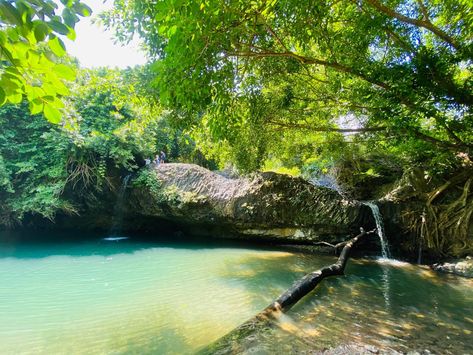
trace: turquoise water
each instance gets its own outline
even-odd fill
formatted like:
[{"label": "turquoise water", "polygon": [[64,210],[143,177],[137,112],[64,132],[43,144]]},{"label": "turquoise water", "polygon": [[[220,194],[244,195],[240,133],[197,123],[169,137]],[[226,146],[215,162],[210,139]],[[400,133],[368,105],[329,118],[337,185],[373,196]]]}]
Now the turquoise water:
[{"label": "turquoise water", "polygon": [[[240,247],[229,244],[219,244],[160,241],[151,242],[128,239],[106,241],[97,236],[86,241],[72,240],[67,243],[21,241],[0,233],[0,354],[105,353],[158,353],[173,354],[190,353],[217,339],[258,312],[306,272],[332,262],[335,258],[266,248]],[[428,270],[409,265],[383,265],[373,261],[358,260],[350,263],[347,272],[351,276],[327,280],[321,287],[293,309],[274,332],[281,349],[289,343],[295,349],[317,349],[354,341],[395,349],[446,349],[472,352],[473,304],[473,285],[464,279],[439,277]],[[272,354],[277,342],[261,336],[258,345]]]},{"label": "turquoise water", "polygon": [[301,264],[300,271],[310,266],[311,260],[282,251],[239,248],[232,246],[217,247],[206,244],[183,244],[167,242],[143,242],[128,240],[106,241],[98,238],[86,241],[34,243],[29,241],[1,243],[0,250],[0,353],[100,353],[153,352],[178,354],[192,351],[216,339],[250,317],[293,281],[299,274],[288,271],[276,272],[275,265]]}]

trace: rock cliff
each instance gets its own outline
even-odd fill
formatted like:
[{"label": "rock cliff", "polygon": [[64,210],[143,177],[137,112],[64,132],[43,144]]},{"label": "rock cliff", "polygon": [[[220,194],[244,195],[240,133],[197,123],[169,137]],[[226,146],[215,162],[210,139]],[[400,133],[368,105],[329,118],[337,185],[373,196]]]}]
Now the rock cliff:
[{"label": "rock cliff", "polygon": [[220,237],[235,236],[253,238],[308,242],[319,239],[330,240],[338,239],[356,231],[359,227],[369,223],[371,215],[367,208],[357,202],[345,200],[335,191],[322,187],[317,187],[302,179],[269,172],[256,174],[251,177],[237,178],[227,177],[191,164],[163,164],[159,166],[150,166],[135,178],[130,191],[126,215],[128,220],[126,224],[138,229],[153,229],[163,221],[180,225],[188,233],[208,235],[218,233]]}]

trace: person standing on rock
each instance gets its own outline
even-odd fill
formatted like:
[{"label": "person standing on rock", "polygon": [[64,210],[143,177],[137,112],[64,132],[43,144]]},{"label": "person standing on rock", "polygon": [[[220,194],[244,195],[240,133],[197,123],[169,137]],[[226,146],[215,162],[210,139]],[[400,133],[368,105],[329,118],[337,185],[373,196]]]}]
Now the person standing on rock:
[{"label": "person standing on rock", "polygon": [[164,164],[165,163],[166,155],[164,151],[161,151],[160,154],[160,162]]}]

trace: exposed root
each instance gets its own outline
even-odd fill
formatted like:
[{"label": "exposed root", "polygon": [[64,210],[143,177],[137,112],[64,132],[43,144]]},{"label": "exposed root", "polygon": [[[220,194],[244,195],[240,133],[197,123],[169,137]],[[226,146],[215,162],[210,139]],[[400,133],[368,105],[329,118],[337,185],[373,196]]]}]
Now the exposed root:
[{"label": "exposed root", "polygon": [[419,236],[421,244],[440,255],[457,255],[471,252],[473,248],[472,224],[473,206],[473,193],[472,189],[473,177],[471,168],[466,170],[458,174],[438,188],[425,194],[425,203],[421,213],[417,210],[405,212],[403,218],[409,229]]},{"label": "exposed root", "polygon": [[94,154],[86,154],[83,156],[78,157],[72,156],[67,160],[67,169],[68,175],[65,186],[70,185],[74,190],[79,189],[83,191],[94,185],[97,190],[104,183],[110,187],[113,185],[105,175],[105,162],[101,159],[97,160]]}]

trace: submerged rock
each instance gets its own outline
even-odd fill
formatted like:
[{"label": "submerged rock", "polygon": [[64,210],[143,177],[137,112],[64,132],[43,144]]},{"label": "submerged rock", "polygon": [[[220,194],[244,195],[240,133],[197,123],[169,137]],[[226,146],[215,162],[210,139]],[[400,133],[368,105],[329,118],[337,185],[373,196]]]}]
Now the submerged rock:
[{"label": "submerged rock", "polygon": [[135,179],[128,201],[128,225],[139,229],[154,227],[159,221],[163,220],[187,227],[186,232],[207,235],[217,233],[221,236],[242,236],[251,239],[274,239],[306,242],[323,238],[327,240],[339,240],[356,231],[369,220],[370,214],[366,207],[355,201],[347,201],[335,191],[322,187],[317,187],[302,179],[270,172],[260,173],[251,177],[232,178],[223,176],[192,164],[163,164],[157,167],[150,167],[145,170]]},{"label": "submerged rock", "polygon": [[459,259],[448,262],[439,263],[432,265],[432,268],[437,271],[454,274],[461,276],[473,278],[473,259],[470,255],[464,259]]}]

